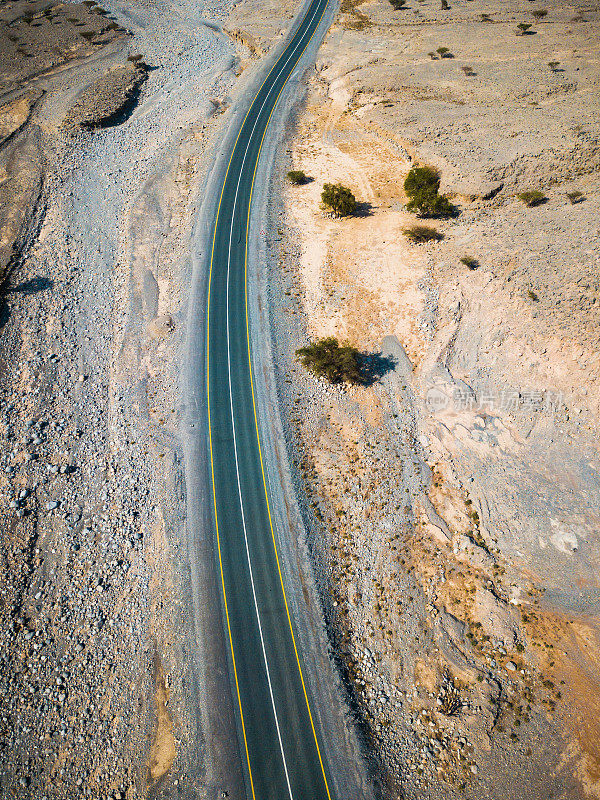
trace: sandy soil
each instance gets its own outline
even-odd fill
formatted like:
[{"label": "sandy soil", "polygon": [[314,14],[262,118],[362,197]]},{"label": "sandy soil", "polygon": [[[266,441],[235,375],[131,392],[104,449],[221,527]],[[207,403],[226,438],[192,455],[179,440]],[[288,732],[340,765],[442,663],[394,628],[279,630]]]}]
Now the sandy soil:
[{"label": "sandy soil", "polygon": [[[447,12],[434,2],[416,3],[398,12],[384,1],[345,5],[321,50],[290,154],[280,169],[304,169],[313,182],[284,189],[287,229],[279,228],[275,329],[292,329],[277,345],[284,370],[281,386],[300,483],[304,488],[331,629],[345,655],[345,668],[391,795],[535,797],[555,792],[567,798],[600,794],[598,736],[588,710],[599,703],[598,469],[598,243],[599,191],[596,8],[589,4],[546,4],[547,14],[536,20],[530,3],[455,2]],[[327,389],[299,373],[291,355],[298,341],[331,334],[393,359],[396,367],[371,388]],[[445,238],[433,244],[411,245],[402,232],[417,221],[404,207],[403,178],[414,163],[434,164],[460,212],[454,220],[433,223]],[[335,221],[319,210],[320,191],[325,181],[348,184],[361,204],[357,217]],[[548,201],[528,209],[516,195],[528,189],[542,189]],[[516,25],[533,22],[534,35],[515,36]],[[577,189],[585,199],[572,205],[566,194]],[[466,255],[479,262],[473,271],[459,261]],[[447,46],[454,57],[439,58],[436,49]]]}]

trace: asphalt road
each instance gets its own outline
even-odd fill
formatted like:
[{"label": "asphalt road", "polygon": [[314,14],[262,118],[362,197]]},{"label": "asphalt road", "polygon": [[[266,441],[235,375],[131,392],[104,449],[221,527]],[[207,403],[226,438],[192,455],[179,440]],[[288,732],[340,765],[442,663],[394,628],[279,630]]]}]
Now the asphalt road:
[{"label": "asphalt road", "polygon": [[329,0],[314,0],[296,33],[259,90],[242,125],[225,178],[215,223],[210,270],[207,319],[207,388],[214,520],[226,631],[230,652],[231,681],[237,712],[240,747],[246,762],[247,797],[262,800],[329,800],[331,782],[302,669],[302,654],[298,651],[281,572],[273,529],[258,428],[251,360],[247,295],[247,245],[250,207],[256,166],[267,127],[282,89],[315,32]]}]

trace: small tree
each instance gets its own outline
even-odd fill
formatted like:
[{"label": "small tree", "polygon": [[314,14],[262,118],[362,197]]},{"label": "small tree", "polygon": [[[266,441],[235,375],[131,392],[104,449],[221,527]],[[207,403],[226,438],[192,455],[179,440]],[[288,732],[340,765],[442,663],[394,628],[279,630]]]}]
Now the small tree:
[{"label": "small tree", "polygon": [[318,377],[322,377],[334,384],[346,383],[357,384],[364,383],[365,379],[359,351],[350,345],[340,345],[336,337],[327,337],[319,340],[297,350],[296,354],[303,366]]},{"label": "small tree", "polygon": [[321,198],[323,205],[333,213],[337,217],[348,216],[354,213],[356,209],[356,200],[350,189],[340,184],[335,184],[326,183],[323,187]]},{"label": "small tree", "polygon": [[294,185],[304,185],[307,181],[307,177],[303,170],[292,170],[287,173],[287,177],[290,182]]},{"label": "small tree", "polygon": [[550,61],[552,62],[548,62],[548,66],[550,67],[553,72],[556,72],[559,66],[560,62],[558,61]]},{"label": "small tree", "polygon": [[440,55],[441,58],[452,58],[452,55],[448,47],[439,47],[436,52]]},{"label": "small tree", "polygon": [[536,9],[532,11],[532,15],[537,19],[542,19],[546,17],[548,13],[547,9]]},{"label": "small tree", "polygon": [[518,23],[517,28],[516,35],[524,35],[530,33],[534,33],[529,29],[533,26],[532,25],[527,23]]},{"label": "small tree", "polygon": [[431,167],[425,166],[412,168],[405,179],[404,188],[409,200],[407,204],[407,210],[417,213],[421,218],[448,218],[456,215],[456,209],[449,201],[446,196],[439,194],[440,177],[438,171]]},{"label": "small tree", "polygon": [[417,192],[424,190],[429,190],[438,192],[440,183],[440,174],[435,168],[427,166],[419,166],[411,169],[407,175],[404,184],[404,189],[407,195],[411,198]]}]

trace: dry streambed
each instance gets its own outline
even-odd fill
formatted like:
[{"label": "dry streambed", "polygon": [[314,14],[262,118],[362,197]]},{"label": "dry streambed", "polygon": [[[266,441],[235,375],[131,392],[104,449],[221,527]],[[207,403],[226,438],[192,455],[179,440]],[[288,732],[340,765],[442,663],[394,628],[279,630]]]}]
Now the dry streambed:
[{"label": "dry streambed", "polygon": [[[81,4],[11,3],[0,14],[3,37],[0,70],[0,258],[3,292],[0,326],[0,513],[1,519],[0,664],[3,704],[0,714],[0,795],[38,798],[195,796],[203,791],[205,768],[189,647],[183,480],[177,431],[180,411],[179,364],[190,259],[191,230],[198,211],[200,192],[240,75],[257,60],[249,49],[208,23],[228,24],[229,8],[219,4],[115,3],[104,9],[89,0]],[[289,17],[278,20],[275,8],[272,17],[277,36]]]}]

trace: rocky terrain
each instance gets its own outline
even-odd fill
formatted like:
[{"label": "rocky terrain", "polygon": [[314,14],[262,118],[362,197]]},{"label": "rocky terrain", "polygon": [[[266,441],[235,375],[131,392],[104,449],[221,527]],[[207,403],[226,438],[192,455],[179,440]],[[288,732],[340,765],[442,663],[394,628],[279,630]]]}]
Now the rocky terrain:
[{"label": "rocky terrain", "polygon": [[[288,435],[331,633],[366,736],[379,758],[382,787],[392,796],[524,798],[541,796],[596,797],[600,794],[599,703],[598,474],[598,221],[600,209],[597,4],[461,2],[410,2],[402,10],[380,0],[362,3],[345,2],[322,48],[273,188],[283,193],[283,205],[273,204],[271,226],[273,327],[281,397],[288,422]],[[303,373],[293,355],[300,343],[333,334],[368,353],[381,353],[393,366],[371,387],[330,388]],[[438,231],[438,241],[413,245],[402,232],[420,221],[407,211],[402,183],[414,164],[433,165],[459,214],[446,221],[424,220]],[[324,182],[349,185],[360,203],[357,216],[336,221],[319,207]],[[289,169],[301,169],[312,179],[303,186],[285,186]],[[543,203],[529,208],[517,195],[533,189],[544,193]]]},{"label": "rocky terrain", "polygon": [[[231,107],[259,59],[245,44],[222,30],[232,9],[226,4],[115,3],[103,9],[93,2],[58,4],[17,1],[1,7],[0,96],[0,273],[3,282],[0,327],[0,530],[0,697],[0,796],[26,798],[202,797],[205,764],[189,632],[192,623],[187,605],[189,574],[185,541],[185,491],[178,431],[181,403],[179,376],[192,231],[201,199],[201,189]],[[278,37],[291,18],[292,8],[278,20],[275,8],[270,16]]]},{"label": "rocky terrain", "polygon": [[[597,5],[512,2],[414,0],[397,11],[385,0],[345,1],[325,43],[274,179],[269,235],[273,341],[287,441],[336,662],[344,679],[385,797],[597,797],[600,793],[598,631],[598,220],[600,213]],[[261,58],[281,37],[297,10],[296,5],[148,0],[57,4],[16,0],[0,8],[0,272],[3,282],[0,322],[0,569],[1,796],[30,798],[203,797],[206,768],[193,662],[185,529],[185,490],[178,430],[181,412],[180,361],[194,226],[204,183],[229,115]],[[391,367],[371,387],[333,388],[307,377],[294,360],[296,346],[325,333],[349,340],[366,353],[382,353]],[[414,163],[435,165],[460,215],[434,225],[443,239],[412,245],[402,232],[416,221],[405,209],[404,178]],[[328,180],[350,185],[360,203],[358,216],[334,221],[319,209],[320,188]],[[313,181],[291,189],[282,178],[290,168],[304,169]],[[542,190],[546,202],[529,208],[517,196],[525,190]]]}]

